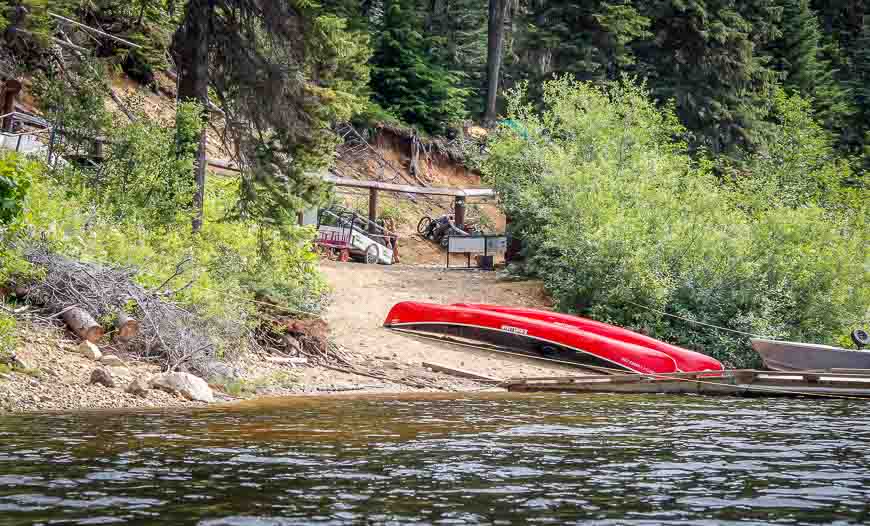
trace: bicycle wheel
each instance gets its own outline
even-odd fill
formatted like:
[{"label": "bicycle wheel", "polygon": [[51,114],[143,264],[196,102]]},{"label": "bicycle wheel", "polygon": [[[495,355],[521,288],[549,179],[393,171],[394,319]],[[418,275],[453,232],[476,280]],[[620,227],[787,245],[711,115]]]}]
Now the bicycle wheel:
[{"label": "bicycle wheel", "polygon": [[432,222],[432,218],[425,216],[420,219],[417,226],[417,230],[420,235],[424,235],[428,229],[429,226]]}]

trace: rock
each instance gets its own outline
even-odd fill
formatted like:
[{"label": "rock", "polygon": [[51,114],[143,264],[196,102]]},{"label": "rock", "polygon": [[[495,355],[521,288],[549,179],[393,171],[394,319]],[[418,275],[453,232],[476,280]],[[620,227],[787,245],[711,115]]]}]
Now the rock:
[{"label": "rock", "polygon": [[151,387],[149,379],[142,377],[140,377],[133,380],[126,388],[126,392],[140,397],[147,397],[147,392]]},{"label": "rock", "polygon": [[94,344],[88,341],[83,341],[78,347],[78,352],[87,358],[93,360],[100,360],[102,354],[98,347]]},{"label": "rock", "polygon": [[206,379],[211,383],[220,383],[221,380],[234,380],[242,377],[242,373],[234,367],[232,367],[225,363],[217,360],[209,360],[197,364],[195,371],[188,369],[186,365],[182,365],[182,372],[187,372]]},{"label": "rock", "polygon": [[214,401],[214,395],[212,390],[204,380],[189,373],[175,372],[171,373],[164,373],[156,375],[150,379],[149,384],[151,388],[162,390],[171,394],[179,394],[183,397],[189,400],[206,402],[210,403]]},{"label": "rock", "polygon": [[114,355],[105,355],[100,358],[100,362],[105,365],[111,367],[125,367],[126,365],[118,356]]},{"label": "rock", "polygon": [[101,368],[97,368],[92,371],[90,379],[90,384],[102,385],[105,387],[112,388],[116,387],[116,383],[110,372],[105,369]]}]

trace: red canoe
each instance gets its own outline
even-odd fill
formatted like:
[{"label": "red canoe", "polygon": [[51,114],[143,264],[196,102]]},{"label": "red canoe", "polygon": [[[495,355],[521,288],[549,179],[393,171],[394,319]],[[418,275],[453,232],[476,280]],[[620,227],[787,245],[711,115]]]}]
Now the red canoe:
[{"label": "red canoe", "polygon": [[626,372],[647,373],[670,373],[679,371],[676,361],[667,354],[647,347],[601,335],[572,326],[485,309],[414,302],[400,302],[392,308],[384,323],[384,327],[451,336],[491,344],[517,352],[577,363],[581,365]]},{"label": "red canoe", "polygon": [[724,370],[723,365],[718,361],[704,354],[678,347],[632,331],[605,323],[571,315],[535,309],[496,306],[496,305],[459,303],[454,306],[492,311],[544,321],[556,324],[565,324],[586,331],[610,338],[655,350],[666,354],[674,359],[680,371],[687,372],[693,372],[710,370],[715,371]]}]

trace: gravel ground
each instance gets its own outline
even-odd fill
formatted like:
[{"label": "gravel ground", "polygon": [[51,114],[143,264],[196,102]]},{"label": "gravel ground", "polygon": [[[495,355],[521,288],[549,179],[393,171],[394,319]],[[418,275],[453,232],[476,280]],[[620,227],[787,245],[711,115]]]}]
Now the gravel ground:
[{"label": "gravel ground", "polygon": [[118,387],[112,389],[90,383],[91,372],[101,365],[78,354],[76,342],[65,340],[62,333],[54,329],[34,328],[21,331],[20,338],[21,344],[15,354],[27,367],[26,372],[14,372],[0,377],[0,413],[9,412],[42,411],[94,408],[133,408],[202,405],[184,400],[164,392],[151,390],[145,398],[125,393],[124,388],[136,377],[149,376],[160,371],[156,366],[129,362],[127,367],[114,367],[106,368],[117,381]]}]

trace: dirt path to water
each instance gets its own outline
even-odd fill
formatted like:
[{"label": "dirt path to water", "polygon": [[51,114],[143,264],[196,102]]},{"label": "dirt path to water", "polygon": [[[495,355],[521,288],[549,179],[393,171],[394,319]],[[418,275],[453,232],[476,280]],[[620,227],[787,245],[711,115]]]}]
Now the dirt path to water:
[{"label": "dirt path to water", "polygon": [[322,270],[335,291],[333,301],[325,316],[337,343],[367,359],[393,362],[396,366],[417,367],[423,362],[433,362],[499,378],[561,374],[578,374],[578,369],[530,359],[421,339],[384,329],[382,324],[390,308],[397,302],[409,300],[439,303],[474,302],[533,307],[549,307],[549,302],[539,282],[504,280],[495,272],[466,271],[403,265],[387,266],[352,263],[324,262]]}]

